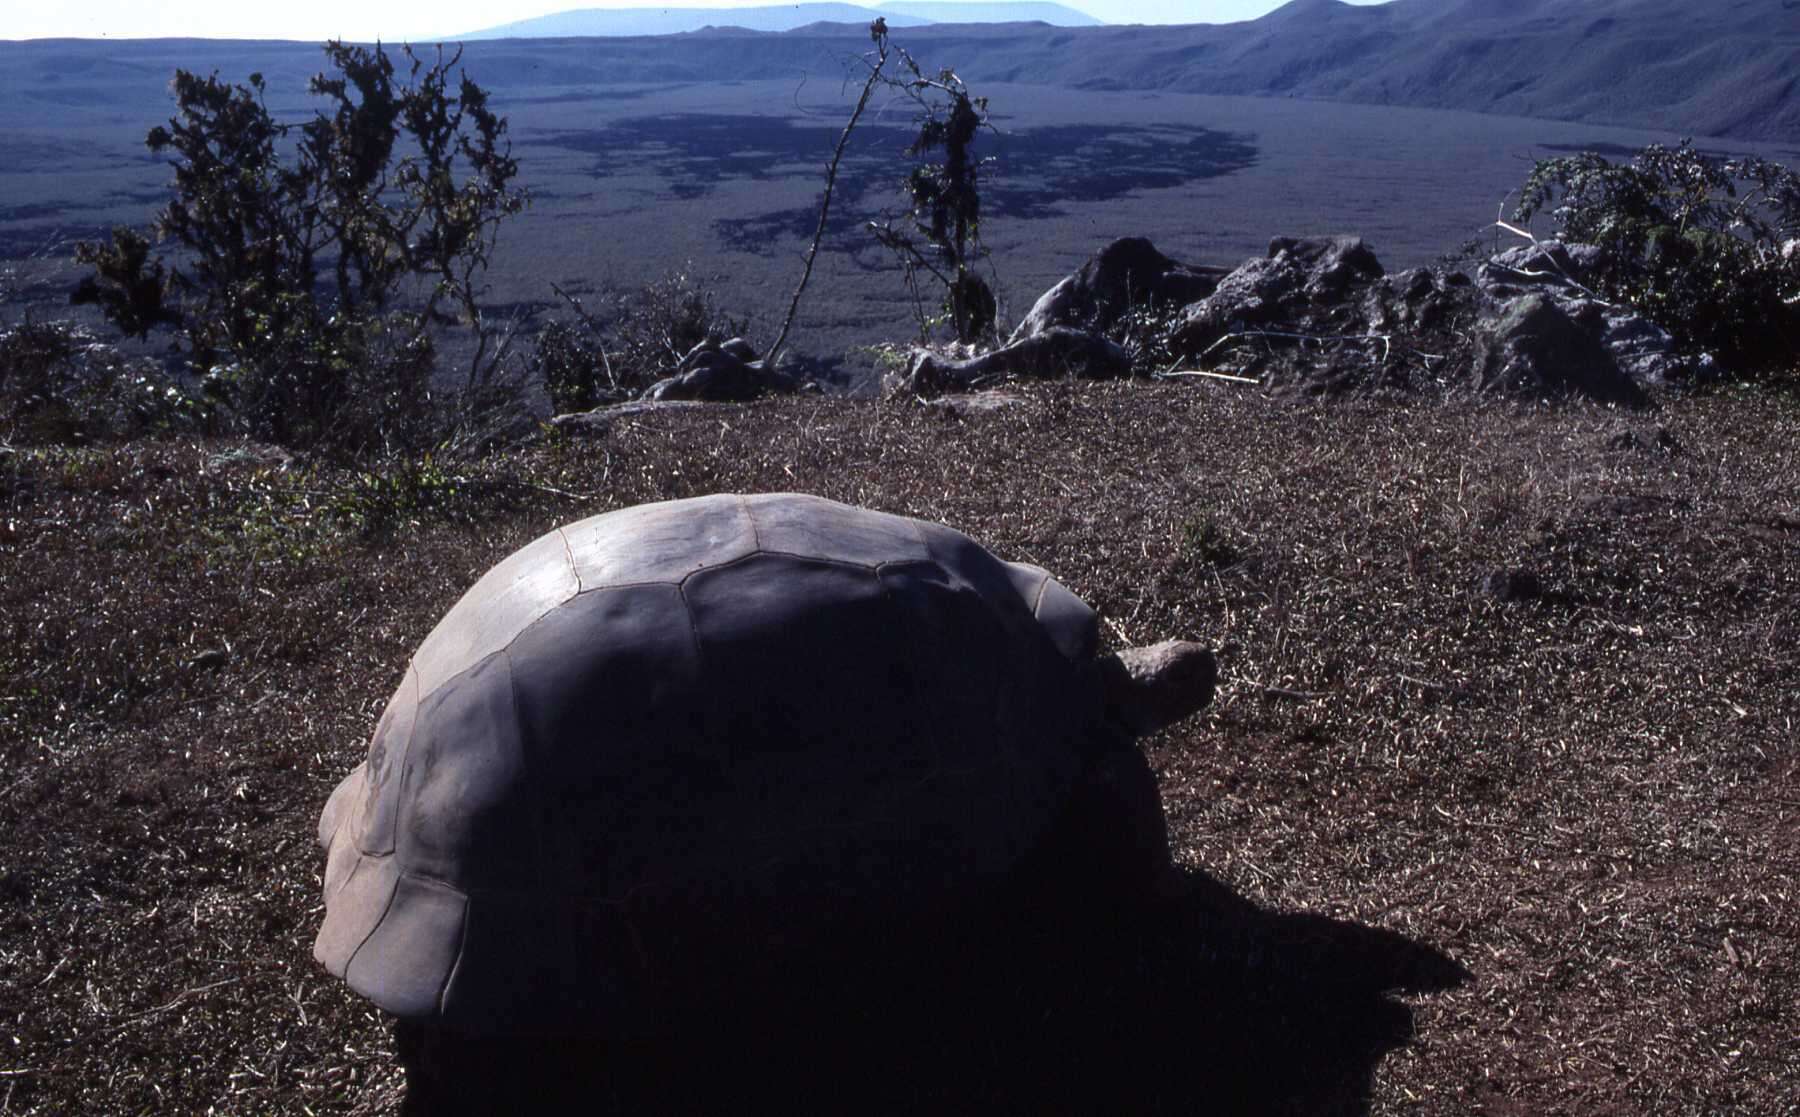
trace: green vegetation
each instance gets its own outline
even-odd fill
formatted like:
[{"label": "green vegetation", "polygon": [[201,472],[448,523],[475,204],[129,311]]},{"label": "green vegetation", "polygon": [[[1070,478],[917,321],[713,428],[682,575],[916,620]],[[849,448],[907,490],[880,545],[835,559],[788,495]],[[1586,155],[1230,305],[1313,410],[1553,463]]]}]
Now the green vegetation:
[{"label": "green vegetation", "polygon": [[[899,229],[892,218],[869,226],[877,241],[900,261],[919,322],[922,341],[929,337],[933,324],[947,324],[956,342],[966,343],[995,339],[999,308],[991,286],[975,269],[989,257],[981,239],[980,177],[987,160],[974,155],[973,146],[983,128],[990,127],[987,98],[972,96],[965,82],[950,68],[928,74],[904,48],[894,48],[906,75],[881,80],[914,103],[918,130],[906,153],[917,161],[904,183],[909,208]],[[920,288],[921,274],[941,290],[940,315],[928,315]],[[874,33],[885,61],[887,46],[885,27],[878,23]],[[941,151],[941,162],[932,160]]]},{"label": "green vegetation", "polygon": [[1800,236],[1800,176],[1780,164],[1756,157],[1722,159],[1704,154],[1685,142],[1674,148],[1651,144],[1626,163],[1613,163],[1593,151],[1539,162],[1527,181],[1514,218],[1524,222],[1546,208],[1565,241],[1593,244],[1603,250],[1596,286],[1602,295],[1627,302],[1668,330],[1688,349],[1713,352],[1735,372],[1753,377],[1790,372],[1800,340],[1800,251],[1792,242]]},{"label": "green vegetation", "polygon": [[160,325],[176,326],[188,366],[201,375],[221,425],[294,446],[328,446],[350,450],[418,446],[436,438],[430,381],[436,368],[433,329],[461,323],[477,336],[465,389],[477,392],[495,377],[497,331],[483,320],[476,280],[487,265],[500,221],[524,207],[502,120],[488,106],[488,94],[465,74],[450,88],[461,54],[426,63],[404,46],[405,73],[379,45],[374,50],[333,41],[324,47],[334,73],[313,77],[309,90],[329,105],[299,127],[276,120],[266,105],[261,74],[238,86],[178,69],[174,81],[176,117],[147,133],[148,148],[175,156],[174,196],[156,220],[156,235],[181,250],[173,262],[157,257],[144,234],[121,227],[106,244],[80,244],[76,257],[96,270],[77,292],[76,301],[96,304],[125,334],[143,337]]},{"label": "green vegetation", "polygon": [[1210,511],[1200,511],[1183,520],[1179,527],[1179,541],[1177,553],[1181,558],[1204,567],[1221,568],[1229,567],[1242,560],[1243,551],[1235,538],[1235,532]]}]

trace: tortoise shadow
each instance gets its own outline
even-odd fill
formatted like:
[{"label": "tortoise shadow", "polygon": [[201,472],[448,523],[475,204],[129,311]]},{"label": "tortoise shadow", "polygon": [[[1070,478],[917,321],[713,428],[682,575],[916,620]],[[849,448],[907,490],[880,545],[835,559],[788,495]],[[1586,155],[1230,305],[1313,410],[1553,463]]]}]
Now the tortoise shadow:
[{"label": "tortoise shadow", "polygon": [[[1186,871],[1172,897],[1133,904],[1115,896],[1013,898],[1006,919],[960,918],[937,928],[874,928],[836,957],[769,957],[760,981],[735,988],[701,1010],[707,1025],[664,1040],[457,1041],[428,1052],[403,1028],[398,1039],[412,1085],[407,1113],[499,1112],[529,1101],[535,1112],[699,1113],[771,1110],[791,1113],[1052,1112],[1298,1114],[1367,1112],[1374,1070],[1385,1055],[1414,1037],[1413,1014],[1393,993],[1435,993],[1464,983],[1470,974],[1443,952],[1392,932],[1317,915],[1268,912],[1203,873]],[[422,1060],[457,1067],[454,1088],[433,1099],[417,1069]],[[471,1083],[471,1067],[495,1089],[489,1097]]]}]

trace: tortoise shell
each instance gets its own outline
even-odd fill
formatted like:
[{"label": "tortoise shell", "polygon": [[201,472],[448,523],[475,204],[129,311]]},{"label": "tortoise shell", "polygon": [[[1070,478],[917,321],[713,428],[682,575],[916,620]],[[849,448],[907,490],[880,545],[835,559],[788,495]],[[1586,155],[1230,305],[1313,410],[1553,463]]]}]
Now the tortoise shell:
[{"label": "tortoise shell", "polygon": [[1003,562],[954,529],[798,494],[707,497],[627,508],[558,528],[503,560],[462,597],[419,647],[374,732],[367,757],[331,794],[318,830],[328,855],[318,961],[390,1013],[484,1032],[645,1012],[646,970],[678,956],[683,921],[706,921],[773,938],[821,911],[904,910],[1007,873],[1043,836],[1080,775],[1096,730],[1094,612],[1037,566]]}]

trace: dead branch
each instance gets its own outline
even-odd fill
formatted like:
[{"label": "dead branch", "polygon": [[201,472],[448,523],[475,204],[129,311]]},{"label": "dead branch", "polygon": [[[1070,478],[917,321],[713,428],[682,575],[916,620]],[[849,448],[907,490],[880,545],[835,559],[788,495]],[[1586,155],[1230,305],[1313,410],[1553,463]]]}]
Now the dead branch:
[{"label": "dead branch", "polygon": [[1263,383],[1261,378],[1246,377],[1223,373],[1198,370],[1180,370],[1154,373],[1152,379],[1163,380],[1186,378],[1204,378],[1245,384],[1258,385]]},{"label": "dead branch", "polygon": [[562,290],[560,286],[552,282],[552,290],[567,303],[599,343],[597,347],[610,386],[615,392],[619,390],[619,385],[606,352],[603,335],[603,326],[596,317],[586,310],[580,299]]},{"label": "dead branch", "polygon": [[1501,219],[1497,219],[1494,226],[1529,240],[1539,253],[1553,268],[1554,272],[1509,268],[1505,269],[1523,277],[1535,279],[1557,278],[1575,288],[1600,305],[1610,308],[1616,305],[1604,299],[1595,292],[1575,279],[1564,270],[1544,246],[1541,240],[1528,230],[1509,223]]},{"label": "dead branch", "polygon": [[1227,332],[1199,355],[1203,359],[1230,341],[1248,338],[1277,338],[1287,340],[1310,341],[1320,343],[1334,341],[1381,341],[1384,347],[1381,360],[1384,364],[1391,353],[1392,338],[1388,334],[1325,335],[1276,330],[1243,330]]},{"label": "dead branch", "polygon": [[817,252],[825,231],[837,176],[843,154],[852,133],[865,110],[889,57],[889,48],[885,19],[877,18],[870,26],[871,37],[876,44],[875,58],[871,64],[866,55],[863,60],[869,67],[869,73],[855,107],[836,144],[832,158],[827,168],[826,181],[815,231],[805,258],[802,276],[793,295],[781,329],[766,355],[766,367],[775,368],[813,270]]}]

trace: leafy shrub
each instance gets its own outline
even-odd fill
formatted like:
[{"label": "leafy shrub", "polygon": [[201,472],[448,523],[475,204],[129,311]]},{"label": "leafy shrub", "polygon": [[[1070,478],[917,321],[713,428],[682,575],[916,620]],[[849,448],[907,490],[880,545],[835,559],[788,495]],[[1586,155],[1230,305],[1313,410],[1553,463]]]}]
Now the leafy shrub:
[{"label": "leafy shrub", "polygon": [[73,391],[76,378],[75,361],[78,350],[78,336],[64,324],[29,321],[0,333],[0,403],[9,426],[36,426],[46,423],[60,425],[54,412],[64,409]]},{"label": "leafy shrub", "polygon": [[673,272],[618,299],[614,329],[618,342],[613,365],[625,383],[646,385],[673,373],[683,357],[698,344],[709,339],[722,341],[747,332],[748,320],[726,314],[715,303],[713,293],[693,277],[690,269]]},{"label": "leafy shrub", "polygon": [[1628,302],[1668,330],[1687,348],[1711,351],[1741,372],[1753,373],[1791,366],[1800,337],[1800,252],[1784,247],[1800,234],[1800,177],[1781,165],[1754,156],[1724,159],[1702,154],[1685,141],[1675,148],[1649,145],[1627,163],[1615,164],[1592,152],[1537,162],[1514,216],[1523,222],[1547,207],[1563,239],[1602,248],[1601,272],[1593,278],[1602,294]]},{"label": "leafy shrub", "polygon": [[96,304],[122,331],[142,337],[160,325],[176,325],[190,365],[208,371],[247,432],[290,444],[355,448],[408,443],[420,437],[434,364],[431,330],[460,321],[488,339],[475,295],[477,274],[487,266],[499,223],[526,201],[510,184],[518,169],[505,140],[506,122],[488,109],[486,93],[463,73],[454,93],[449,85],[461,53],[427,64],[403,46],[409,69],[401,76],[387,52],[332,41],[324,49],[336,74],[314,76],[308,88],[329,106],[298,127],[277,121],[266,108],[261,74],[239,86],[177,70],[173,86],[178,113],[146,136],[150,150],[175,156],[174,197],[157,217],[156,235],[181,247],[177,262],[151,258],[151,241],[130,229],[115,230],[109,243],[78,245],[77,258],[96,269],[76,292],[76,301]]},{"label": "leafy shrub", "polygon": [[211,366],[203,381],[212,395],[230,402],[231,413],[245,431],[288,447],[325,447],[360,452],[388,447],[409,451],[440,433],[432,430],[433,402],[429,388],[436,365],[435,347],[414,313],[380,315],[344,311],[328,316],[308,299],[285,295],[250,357]]}]

